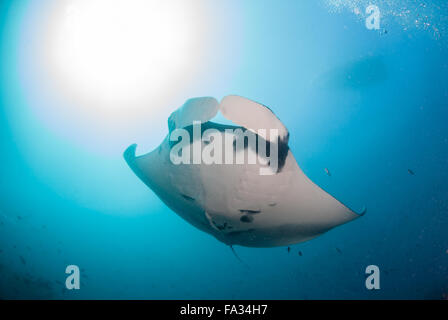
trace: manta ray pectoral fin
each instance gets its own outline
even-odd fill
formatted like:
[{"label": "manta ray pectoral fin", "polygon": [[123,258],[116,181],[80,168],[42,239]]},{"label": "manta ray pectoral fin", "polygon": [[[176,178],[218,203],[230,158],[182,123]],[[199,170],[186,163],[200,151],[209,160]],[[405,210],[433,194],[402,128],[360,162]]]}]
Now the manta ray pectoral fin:
[{"label": "manta ray pectoral fin", "polygon": [[341,224],[343,224],[357,219],[365,215],[367,211],[367,208],[364,206],[361,211],[356,211],[347,206],[343,204],[343,206],[344,206],[348,209],[349,215],[345,221],[341,221]]},{"label": "manta ray pectoral fin", "polygon": [[151,153],[144,155],[140,156],[136,156],[137,144],[132,144],[124,151],[123,156],[125,160],[128,165],[137,176],[146,184],[148,184],[149,176],[147,170],[151,170],[151,166],[147,164],[150,162],[148,160]]},{"label": "manta ray pectoral fin", "polygon": [[362,216],[366,214],[367,210],[368,209],[364,206],[361,211],[362,212],[357,213],[359,212],[354,212],[360,216]]},{"label": "manta ray pectoral fin", "polygon": [[137,144],[132,144],[124,151],[123,156],[126,162],[133,171],[134,171],[136,155],[136,152]]},{"label": "manta ray pectoral fin", "polygon": [[219,107],[219,103],[215,98],[211,97],[201,97],[199,98],[193,98],[188,100],[179,108],[171,114],[168,120],[168,125],[170,133],[173,129],[183,128],[192,125],[194,121],[198,121],[202,123],[206,122],[215,117],[218,111]]},{"label": "manta ray pectoral fin", "polygon": [[[224,117],[231,121],[248,129],[256,133],[268,141],[272,141],[274,137],[269,137],[265,136],[258,130],[262,129],[265,130],[276,129],[278,130],[279,138],[282,144],[288,144],[289,137],[289,133],[287,129],[283,124],[269,108],[256,102],[240,96],[230,95],[223,98],[220,104],[220,110]],[[266,132],[267,135],[270,132]]]},{"label": "manta ray pectoral fin", "polygon": [[358,211],[354,210],[348,206],[342,203],[352,214],[354,219],[364,216],[366,214],[367,210],[366,206],[363,206],[361,210],[362,211]]}]

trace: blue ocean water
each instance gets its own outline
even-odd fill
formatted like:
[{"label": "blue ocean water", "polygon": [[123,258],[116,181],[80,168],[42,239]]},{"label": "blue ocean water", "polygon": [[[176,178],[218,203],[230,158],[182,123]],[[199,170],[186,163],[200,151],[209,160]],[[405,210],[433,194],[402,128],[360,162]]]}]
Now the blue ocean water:
[{"label": "blue ocean water", "polygon": [[[443,299],[448,293],[448,87],[448,7],[445,1],[256,1],[196,2],[208,16],[207,33],[194,55],[198,56],[190,67],[195,71],[172,80],[186,84],[180,87],[165,85],[167,99],[157,102],[158,116],[145,118],[131,109],[86,111],[78,101],[56,97],[35,48],[48,46],[45,37],[33,32],[49,1],[24,1],[0,1],[0,71],[0,298],[63,299]],[[129,169],[121,155],[129,144],[138,143],[144,152],[156,147],[168,132],[166,118],[189,97],[213,96],[219,99],[229,94],[238,94],[260,102],[270,107],[290,131],[290,147],[300,166],[312,181],[354,209],[367,208],[367,214],[358,220],[334,229],[313,240],[292,246],[289,254],[285,247],[260,249],[235,247],[245,266],[236,259],[229,247],[191,226],[166,207]],[[380,30],[369,30],[365,24],[365,8],[372,2],[383,12]],[[81,290],[66,290],[65,267],[73,264],[81,267]],[[365,268],[375,264],[381,269],[381,290],[367,290]]]}]

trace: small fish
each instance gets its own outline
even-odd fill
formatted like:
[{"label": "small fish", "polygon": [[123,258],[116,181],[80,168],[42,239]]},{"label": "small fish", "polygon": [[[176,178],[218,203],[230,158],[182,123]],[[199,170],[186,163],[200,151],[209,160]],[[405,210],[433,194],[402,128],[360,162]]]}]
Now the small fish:
[{"label": "small fish", "polygon": [[336,246],[336,251],[340,254],[342,254],[342,251],[338,248]]},{"label": "small fish", "polygon": [[299,256],[302,256],[303,255],[301,251],[298,252]]},{"label": "small fish", "polygon": [[328,168],[326,168],[324,169],[327,175],[330,176],[331,176],[331,173]]},{"label": "small fish", "polygon": [[415,175],[415,173],[410,169],[408,169],[408,173],[411,175]]},{"label": "small fish", "polygon": [[19,256],[20,260],[22,263],[23,264],[25,265],[26,264],[26,260],[21,256]]},{"label": "small fish", "polygon": [[287,249],[288,253],[290,253],[291,248],[288,246]]}]

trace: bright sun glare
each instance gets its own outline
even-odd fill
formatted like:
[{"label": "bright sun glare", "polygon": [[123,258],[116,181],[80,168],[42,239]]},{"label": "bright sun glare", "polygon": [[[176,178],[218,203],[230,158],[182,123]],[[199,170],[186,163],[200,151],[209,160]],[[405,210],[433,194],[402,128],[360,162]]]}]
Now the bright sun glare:
[{"label": "bright sun glare", "polygon": [[57,2],[51,21],[48,25],[47,38],[48,45],[45,46],[45,59],[53,77],[63,91],[70,96],[80,98],[88,103],[95,103],[107,108],[126,107],[147,105],[150,100],[154,101],[164,93],[187,72],[192,63],[198,34],[194,11],[188,1],[176,0],[159,1],[153,0],[70,0]]}]

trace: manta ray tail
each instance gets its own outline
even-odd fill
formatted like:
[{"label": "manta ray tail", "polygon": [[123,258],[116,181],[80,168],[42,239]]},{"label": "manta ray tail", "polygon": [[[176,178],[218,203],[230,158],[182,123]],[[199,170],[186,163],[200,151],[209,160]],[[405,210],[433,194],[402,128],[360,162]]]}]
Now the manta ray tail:
[{"label": "manta ray tail", "polygon": [[245,266],[247,269],[248,267],[244,262],[237,254],[235,250],[231,244],[230,247],[232,251],[232,252],[239,262]]}]

